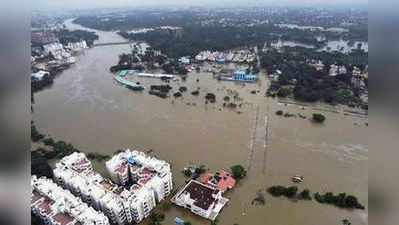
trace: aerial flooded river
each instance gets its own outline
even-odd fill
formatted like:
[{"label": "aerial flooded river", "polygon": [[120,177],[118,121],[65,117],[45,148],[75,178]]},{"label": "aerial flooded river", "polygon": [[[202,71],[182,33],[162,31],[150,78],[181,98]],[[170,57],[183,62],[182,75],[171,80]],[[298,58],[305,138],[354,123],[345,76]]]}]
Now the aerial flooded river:
[{"label": "aerial flooded river", "polygon": [[[162,99],[148,94],[149,84],[162,84],[160,80],[149,78],[144,82],[146,90],[140,93],[132,91],[116,83],[109,71],[109,67],[117,63],[119,54],[132,51],[130,45],[96,47],[88,50],[77,57],[77,63],[56,78],[52,87],[35,94],[35,99],[33,119],[41,132],[51,134],[54,138],[70,142],[78,148],[87,152],[98,152],[110,155],[118,149],[125,148],[152,149],[154,155],[171,163],[176,187],[183,185],[185,180],[181,170],[189,164],[204,165],[212,171],[238,164],[245,166],[248,170],[247,177],[224,196],[231,200],[218,217],[219,225],[317,225],[339,225],[342,219],[347,218],[354,224],[367,224],[367,210],[344,210],[331,205],[323,205],[314,201],[291,201],[285,198],[274,198],[265,192],[266,188],[272,185],[292,185],[291,177],[298,174],[304,176],[304,182],[298,185],[300,191],[304,188],[309,188],[312,193],[331,191],[335,193],[345,192],[357,196],[362,204],[368,207],[368,155],[366,118],[325,105],[317,104],[303,107],[298,105],[278,103],[277,99],[264,97],[268,82],[264,74],[260,73],[260,80],[252,84],[239,84],[228,81],[217,81],[204,69],[199,73],[191,71],[186,81],[179,80],[170,82],[174,92],[181,86],[185,86],[189,89],[178,100],[173,97]],[[195,225],[209,225],[209,221],[194,215],[183,209],[173,206],[166,214],[165,221],[161,224],[172,225],[174,216],[179,216]],[[231,90],[238,91],[242,106],[235,109],[223,108],[223,97],[229,94]],[[100,43],[124,41],[117,34],[109,32],[97,32],[100,36]],[[314,111],[318,113],[320,109],[329,110],[322,113],[328,118],[323,125],[312,123],[309,119]],[[251,205],[252,200],[257,196],[257,191],[262,191],[266,199],[266,205]],[[302,114],[308,118],[292,117],[288,118],[275,115],[278,109],[298,115]],[[217,97],[216,103],[205,104],[205,94],[212,91]],[[71,23],[70,19],[65,24],[72,29],[87,29]],[[199,87],[201,95],[195,96],[190,94]],[[96,167],[101,171],[104,167],[96,162]],[[252,90],[259,90],[259,93],[251,94]]]}]

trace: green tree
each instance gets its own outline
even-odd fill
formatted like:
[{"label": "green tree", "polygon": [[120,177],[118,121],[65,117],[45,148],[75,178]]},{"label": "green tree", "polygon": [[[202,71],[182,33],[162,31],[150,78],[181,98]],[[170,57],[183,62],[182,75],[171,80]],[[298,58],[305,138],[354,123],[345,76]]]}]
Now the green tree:
[{"label": "green tree", "polygon": [[232,173],[234,178],[239,179],[241,179],[245,177],[247,173],[247,172],[244,168],[243,166],[239,165],[235,165],[231,167]]},{"label": "green tree", "polygon": [[310,200],[312,199],[310,193],[309,189],[304,189],[300,194],[301,198],[306,200]]},{"label": "green tree", "polygon": [[319,113],[314,113],[313,116],[313,121],[317,122],[318,123],[322,123],[324,122],[326,118],[323,114]]}]

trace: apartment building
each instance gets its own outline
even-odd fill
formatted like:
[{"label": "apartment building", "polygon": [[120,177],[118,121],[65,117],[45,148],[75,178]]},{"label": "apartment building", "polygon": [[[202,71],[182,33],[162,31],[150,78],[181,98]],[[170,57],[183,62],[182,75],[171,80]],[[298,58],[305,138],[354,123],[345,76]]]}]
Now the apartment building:
[{"label": "apartment building", "polygon": [[97,211],[90,207],[79,198],[75,196],[69,191],[62,188],[46,177],[38,178],[36,176],[32,176],[31,181],[31,206],[32,212],[43,220],[46,225],[109,225],[109,219],[102,213]]},{"label": "apartment building", "polygon": [[96,209],[103,212],[110,220],[113,224],[126,224],[135,222],[137,223],[147,217],[156,204],[154,192],[138,189],[126,189],[115,184],[110,180],[106,179],[93,169],[91,163],[87,158],[84,153],[74,153],[65,157],[58,162],[54,171],[54,175],[57,182],[64,187],[70,190],[73,194],[82,198],[86,202],[91,205]]},{"label": "apartment building", "polygon": [[165,161],[146,155],[144,152],[128,149],[115,155],[110,160],[106,162],[106,168],[111,178],[115,183],[138,190],[143,189],[154,192],[156,201],[159,202],[169,195],[173,187],[172,176],[170,164]]}]

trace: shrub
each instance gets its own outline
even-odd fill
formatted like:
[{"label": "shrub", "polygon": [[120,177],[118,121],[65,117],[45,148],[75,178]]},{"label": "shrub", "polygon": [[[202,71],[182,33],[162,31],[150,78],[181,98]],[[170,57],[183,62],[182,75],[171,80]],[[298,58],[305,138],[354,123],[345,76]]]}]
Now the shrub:
[{"label": "shrub", "polygon": [[183,86],[179,88],[179,91],[182,92],[186,92],[187,91],[187,87]]},{"label": "shrub", "polygon": [[31,140],[34,142],[36,142],[44,138],[44,135],[39,132],[36,128],[36,127],[33,123],[32,121],[31,126]]},{"label": "shrub", "polygon": [[179,92],[175,92],[177,93],[174,93],[174,97],[177,98],[182,96],[183,95]]},{"label": "shrub", "polygon": [[241,165],[235,165],[231,167],[232,173],[234,178],[237,179],[241,179],[245,177],[247,172],[246,171]]},{"label": "shrub", "polygon": [[311,199],[310,191],[308,189],[304,189],[300,194],[300,197],[303,199],[307,200],[311,200],[312,198]]},{"label": "shrub", "polygon": [[278,92],[277,91],[277,96],[280,97],[286,97],[290,95],[291,93],[291,89],[287,88],[280,88]]},{"label": "shrub", "polygon": [[322,203],[332,204],[343,208],[347,208],[366,209],[363,205],[359,203],[357,198],[354,196],[350,195],[346,195],[346,193],[341,193],[335,196],[332,192],[328,192],[323,195],[322,195],[317,192],[317,193],[314,194],[314,198],[315,198],[317,202]]},{"label": "shrub", "polygon": [[55,141],[50,137],[45,139],[44,138],[43,143],[48,146],[53,146],[55,143]]},{"label": "shrub", "polygon": [[228,102],[229,100],[230,102],[230,97],[229,96],[225,96],[224,99],[224,101]]},{"label": "shrub", "polygon": [[277,112],[276,110],[276,115],[281,116],[283,115],[283,111],[282,110],[278,110]]},{"label": "shrub", "polygon": [[207,93],[206,97],[205,95],[206,100],[210,101],[212,103],[216,102],[216,95],[212,93]]},{"label": "shrub", "polygon": [[283,196],[285,196],[289,198],[295,197],[297,193],[298,189],[296,186],[285,187],[280,185],[276,185],[278,186],[272,186],[267,189],[267,193],[268,192],[272,195],[276,197]]},{"label": "shrub", "polygon": [[325,119],[326,119],[324,115],[320,113],[314,113],[313,116],[313,121],[318,122],[316,123],[321,123],[325,121]]},{"label": "shrub", "polygon": [[190,93],[195,96],[199,95],[199,91],[197,90]]}]

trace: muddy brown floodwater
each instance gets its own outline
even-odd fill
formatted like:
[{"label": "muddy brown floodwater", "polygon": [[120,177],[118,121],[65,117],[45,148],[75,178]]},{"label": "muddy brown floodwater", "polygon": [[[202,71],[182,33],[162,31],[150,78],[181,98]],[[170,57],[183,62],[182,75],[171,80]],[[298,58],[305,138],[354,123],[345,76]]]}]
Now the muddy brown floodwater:
[{"label": "muddy brown floodwater", "polygon": [[[231,200],[218,217],[219,225],[313,225],[317,224],[332,225],[341,224],[342,218],[348,218],[354,224],[368,224],[368,211],[342,209],[329,205],[318,204],[315,200],[293,202],[283,198],[273,198],[266,193],[266,205],[251,205],[259,190],[264,191],[270,185],[290,185],[292,176],[297,174],[305,176],[304,182],[298,185],[299,189],[308,188],[313,192],[321,192],[332,191],[336,193],[345,192],[357,196],[362,204],[368,206],[368,155],[366,118],[342,113],[325,112],[327,119],[323,125],[313,124],[308,118],[313,112],[319,112],[314,108],[333,109],[330,105],[316,104],[302,108],[302,106],[281,104],[275,99],[264,97],[268,81],[264,74],[260,74],[260,80],[256,83],[243,85],[227,81],[218,81],[213,79],[211,74],[204,72],[191,72],[185,82],[181,80],[170,83],[176,92],[179,86],[186,86],[189,90],[179,99],[170,98],[163,99],[147,94],[149,84],[162,84],[160,80],[148,78],[141,81],[148,88],[141,93],[132,91],[116,83],[108,71],[110,66],[116,64],[119,54],[130,51],[130,45],[94,47],[77,57],[77,63],[57,77],[52,87],[36,94],[33,118],[40,131],[51,134],[55,138],[68,141],[83,151],[110,154],[121,148],[136,148],[144,150],[152,149],[156,156],[171,162],[176,187],[183,185],[185,180],[181,170],[190,163],[203,164],[212,170],[229,167],[238,163],[249,169],[247,178],[243,180],[231,191],[225,195]],[[210,222],[192,214],[183,209],[174,206],[166,213],[165,225],[172,225],[174,216],[179,216],[195,225],[211,224]],[[224,96],[228,95],[228,89],[236,90],[242,99],[242,107],[232,110],[222,107]],[[280,109],[294,114],[302,113],[307,119],[278,117],[275,112]],[[214,92],[218,102],[206,104],[204,97],[207,92]],[[121,39],[114,33],[100,32],[101,40]],[[192,96],[190,92],[200,87],[200,96]],[[266,116],[268,120],[268,139],[265,143],[266,129]],[[101,172],[104,168],[103,163],[94,163]],[[260,90],[258,94],[251,94],[251,90]]]}]

